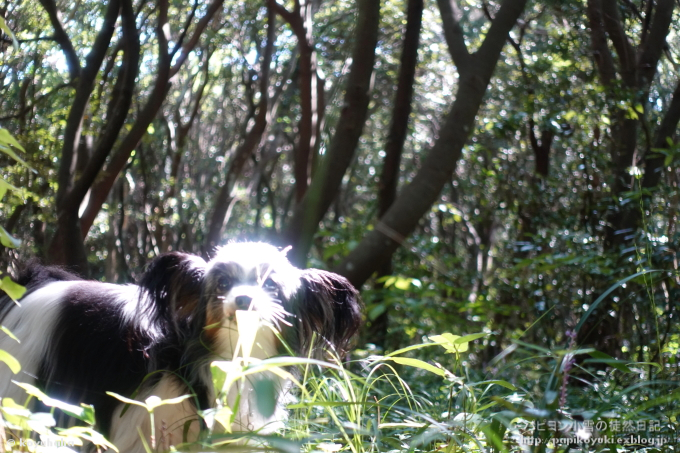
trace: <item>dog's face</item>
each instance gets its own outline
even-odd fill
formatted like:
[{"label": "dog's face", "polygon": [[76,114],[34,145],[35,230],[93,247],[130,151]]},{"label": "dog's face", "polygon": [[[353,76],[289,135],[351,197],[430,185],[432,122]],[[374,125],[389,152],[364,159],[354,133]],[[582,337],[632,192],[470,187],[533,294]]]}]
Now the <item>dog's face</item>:
[{"label": "dog's face", "polygon": [[230,359],[238,339],[236,310],[254,311],[259,315],[262,334],[259,339],[261,354],[269,357],[277,347],[272,330],[278,330],[295,353],[306,355],[312,347],[316,356],[321,349],[334,349],[341,355],[346,352],[351,338],[361,324],[360,304],[357,292],[347,280],[337,274],[313,269],[301,270],[292,266],[286,257],[286,252],[264,243],[233,243],[217,249],[215,256],[207,263],[190,255],[175,253],[162,256],[152,263],[145,277],[141,284],[149,292],[166,298],[173,315],[172,323],[176,326],[193,324],[194,336],[201,335],[218,354]]},{"label": "dog's face", "polygon": [[282,322],[291,322],[286,320],[290,314],[285,307],[297,289],[298,270],[289,263],[284,254],[271,245],[260,243],[234,243],[218,249],[215,257],[208,263],[204,280],[204,294],[207,312],[207,325],[213,325],[219,323],[235,322],[234,317],[236,310],[256,311],[263,321],[277,326]]}]

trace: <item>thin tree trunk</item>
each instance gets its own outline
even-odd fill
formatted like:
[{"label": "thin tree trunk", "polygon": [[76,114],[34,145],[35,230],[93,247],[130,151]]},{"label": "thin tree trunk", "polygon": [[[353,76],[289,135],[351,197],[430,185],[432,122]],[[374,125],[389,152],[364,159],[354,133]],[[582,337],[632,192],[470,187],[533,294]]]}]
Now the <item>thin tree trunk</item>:
[{"label": "thin tree trunk", "polygon": [[[588,15],[594,58],[605,93],[612,108],[611,140],[609,144],[613,180],[611,186],[612,207],[606,215],[607,225],[605,231],[604,246],[607,251],[619,252],[629,246],[641,224],[642,214],[638,203],[631,203],[626,193],[634,189],[635,180],[628,170],[644,161],[647,167],[642,185],[648,189],[658,186],[661,162],[651,155],[653,146],[662,144],[668,136],[672,136],[680,115],[680,108],[674,99],[656,135],[656,143],[652,144],[649,136],[645,147],[638,146],[639,131],[644,125],[645,106],[649,104],[649,87],[656,73],[659,60],[666,44],[666,37],[670,29],[675,2],[671,0],[660,0],[654,3],[650,2],[643,22],[639,45],[635,48],[627,35],[624,21],[619,12],[621,7],[616,0],[588,0]],[[579,343],[594,344],[599,349],[615,357],[621,352],[619,331],[622,325],[622,314],[614,302],[608,299],[598,307],[598,311],[579,332]],[[625,101],[630,107],[631,113],[619,108],[620,101]],[[614,48],[618,65],[614,64],[614,57],[609,48],[609,42]],[[626,266],[626,257],[620,254],[619,265]],[[649,189],[643,198],[648,199]]]},{"label": "thin tree trunk", "polygon": [[354,157],[367,115],[370,93],[370,83],[373,70],[380,18],[380,2],[376,0],[359,0],[358,5],[358,15],[352,54],[352,65],[347,82],[343,107],[337,124],[335,133],[317,172],[303,198],[296,206],[291,219],[284,234],[283,242],[294,246],[288,257],[297,265],[304,265],[319,223],[336,197],[345,173]]},{"label": "thin tree trunk", "polygon": [[319,84],[320,80],[317,68],[316,53],[314,49],[313,30],[313,2],[307,1],[303,3],[299,0],[295,1],[293,10],[289,11],[283,6],[274,0],[268,0],[270,5],[290,26],[298,41],[299,57],[298,85],[300,90],[300,120],[298,124],[298,134],[294,152],[295,195],[298,202],[303,198],[308,188],[312,172],[313,156],[317,146],[319,137],[319,128],[324,107]]},{"label": "thin tree trunk", "polygon": [[[408,130],[408,121],[410,113],[413,94],[423,8],[423,0],[409,0],[407,7],[407,22],[405,31],[393,111],[392,117],[386,141],[382,172],[378,186],[378,219],[385,214],[396,198],[400,168],[401,157]],[[385,310],[371,323],[373,333],[372,342],[386,349],[390,307],[385,304]],[[393,274],[391,258],[378,270],[379,276],[385,276]]]},{"label": "thin tree trunk", "polygon": [[[125,121],[131,104],[139,63],[140,44],[131,0],[122,0],[116,4],[112,1],[109,6],[102,28],[87,59],[87,64],[79,76],[79,83],[66,126],[64,143],[59,171],[59,189],[57,195],[57,229],[51,243],[48,256],[48,262],[69,265],[86,275],[88,271],[87,266],[87,257],[82,239],[73,243],[74,238],[80,235],[81,228],[78,212],[80,205],[110,152]],[[109,110],[106,124],[95,149],[84,166],[78,180],[73,172],[76,162],[73,158],[76,144],[80,141],[80,129],[88,101],[93,89],[97,74],[109,45],[119,10],[122,18],[122,36],[124,55],[117,79],[112,92],[113,103]],[[115,8],[115,13],[110,8]]]},{"label": "thin tree trunk", "polygon": [[268,0],[267,33],[267,39],[262,59],[259,80],[260,101],[258,105],[258,109],[253,126],[246,134],[241,145],[237,149],[229,167],[224,183],[220,188],[216,196],[208,228],[208,232],[203,247],[203,252],[206,256],[210,255],[215,246],[220,244],[228,213],[232,204],[231,194],[237,179],[249,157],[256,151],[260,144],[269,122],[268,115],[269,95],[268,97],[270,66],[272,61],[274,42],[276,38],[275,30],[276,24],[276,15],[273,5],[275,0]]},{"label": "thin tree trunk", "polygon": [[448,0],[439,0],[440,7],[450,52],[460,74],[456,98],[444,120],[439,136],[423,161],[420,169],[410,184],[402,189],[397,199],[374,227],[335,270],[347,278],[358,288],[384,263],[388,260],[409,234],[413,232],[421,218],[438,198],[442,189],[452,176],[465,144],[474,127],[476,115],[480,107],[488,85],[509,33],[524,9],[527,0],[504,0],[480,48],[473,54],[468,53],[461,33],[455,31],[460,28]]},{"label": "thin tree trunk", "polygon": [[[158,71],[153,89],[146,103],[126,136],[113,154],[107,166],[101,171],[96,183],[92,188],[89,199],[81,220],[81,235],[85,237],[106,200],[116,180],[130,157],[131,153],[138,145],[163,104],[166,95],[170,87],[170,79],[178,72],[190,53],[194,49],[207,26],[224,2],[224,0],[213,0],[208,7],[206,13],[197,24],[189,40],[182,45],[184,34],[172,51],[168,53],[168,43],[169,37],[166,33],[168,6],[168,0],[159,0],[158,7],[159,14],[156,30],[159,55]],[[173,59],[181,48],[180,54],[177,58],[174,65],[171,65]]]}]

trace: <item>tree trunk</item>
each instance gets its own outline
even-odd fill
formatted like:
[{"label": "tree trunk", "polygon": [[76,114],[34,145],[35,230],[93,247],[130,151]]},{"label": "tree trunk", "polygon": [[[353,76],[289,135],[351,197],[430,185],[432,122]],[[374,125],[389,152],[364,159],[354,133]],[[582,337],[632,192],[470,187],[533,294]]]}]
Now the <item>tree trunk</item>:
[{"label": "tree trunk", "polygon": [[337,268],[336,271],[348,278],[358,288],[384,263],[388,260],[408,235],[412,233],[421,218],[438,198],[443,187],[452,176],[465,144],[474,127],[475,118],[509,32],[524,9],[527,0],[504,0],[479,50],[473,54],[468,53],[461,34],[455,31],[460,28],[452,13],[450,3],[446,9],[446,0],[439,0],[449,49],[460,74],[456,98],[444,120],[439,136],[423,161],[420,169],[410,184],[401,191],[398,197],[386,213]]},{"label": "tree trunk", "polygon": [[[125,166],[133,150],[138,146],[148,127],[155,118],[162,105],[170,86],[170,80],[180,69],[190,53],[198,43],[201,36],[209,23],[223,4],[225,0],[213,0],[208,7],[205,14],[196,25],[190,39],[182,45],[183,39],[179,40],[176,46],[172,51],[168,53],[168,37],[166,31],[168,7],[168,0],[160,0],[157,7],[159,12],[158,23],[156,27],[159,55],[158,71],[153,89],[147,101],[133,125],[112,156],[107,166],[101,171],[96,183],[92,188],[91,194],[81,220],[81,234],[84,239],[119,175]],[[175,64],[171,66],[173,59],[181,49],[180,55],[176,57]]]},{"label": "tree trunk", "polygon": [[296,206],[291,219],[286,229],[283,242],[294,247],[288,256],[297,265],[304,266],[314,235],[318,229],[319,223],[337,195],[344,175],[354,156],[366,119],[370,97],[370,84],[373,68],[378,35],[380,14],[380,2],[376,0],[359,0],[358,5],[358,14],[355,41],[352,53],[352,64],[346,88],[343,107],[335,132],[320,166],[303,198]]},{"label": "tree trunk", "polygon": [[[650,139],[644,147],[639,144],[639,131],[644,120],[645,107],[649,102],[649,87],[656,73],[659,60],[665,47],[675,5],[673,0],[659,0],[654,6],[651,2],[641,25],[641,36],[636,49],[625,32],[627,28],[619,13],[620,7],[616,0],[589,0],[587,9],[594,57],[600,78],[612,110],[611,140],[609,144],[613,180],[611,184],[611,208],[606,215],[607,224],[605,230],[604,249],[619,254],[618,266],[622,269],[627,269],[627,260],[620,253],[631,245],[641,224],[642,216],[639,203],[632,203],[626,192],[635,190],[635,178],[628,170],[644,161],[647,165],[646,174],[642,182],[643,186],[650,189],[658,184],[660,162],[654,158]],[[611,356],[618,356],[621,350],[620,343],[621,313],[612,300],[606,299],[579,332],[579,343],[591,344]],[[680,115],[680,107],[675,103],[676,95],[656,135],[656,145],[672,134]],[[609,48],[609,42],[615,50],[618,65],[614,64],[615,59]],[[629,107],[627,111],[620,108],[620,102],[625,102]],[[643,198],[650,199],[647,192]]]},{"label": "tree trunk", "polygon": [[[81,71],[75,97],[67,121],[58,178],[59,186],[57,194],[57,230],[49,248],[48,262],[75,266],[84,276],[88,273],[85,249],[80,231],[79,208],[89,189],[108,156],[125,121],[131,104],[139,65],[140,42],[136,27],[134,11],[130,0],[122,0],[118,2],[110,1],[102,27],[88,56],[85,68]],[[106,124],[93,152],[85,164],[80,166],[83,170],[76,180],[75,168],[77,161],[74,154],[80,139],[80,129],[98,72],[111,40],[119,12],[122,19],[122,38],[124,55],[112,93],[113,101],[108,111]],[[76,227],[78,232],[69,230]],[[75,244],[73,239],[80,236]]]},{"label": "tree trunk", "polygon": [[[408,130],[408,121],[411,111],[411,103],[413,94],[423,8],[423,0],[409,0],[407,7],[407,22],[405,31],[393,111],[385,146],[385,156],[381,175],[378,187],[378,218],[382,217],[393,203],[396,197],[399,178],[401,157]],[[385,309],[371,324],[373,334],[370,341],[386,349],[390,307],[385,304]],[[384,263],[379,270],[379,277],[391,275],[393,271],[391,259]]]},{"label": "tree trunk", "polygon": [[[260,102],[253,126],[246,134],[241,144],[237,149],[225,177],[225,182],[219,189],[214,202],[207,235],[203,247],[204,256],[210,256],[214,248],[222,242],[221,240],[230,207],[233,201],[231,195],[237,179],[247,160],[257,149],[262,141],[262,137],[267,129],[269,112],[269,97],[268,92],[270,67],[272,59],[274,42],[276,38],[275,30],[276,18],[274,9],[271,5],[275,1],[269,0],[267,38],[261,64],[259,79]],[[282,86],[286,85],[284,79]]]}]

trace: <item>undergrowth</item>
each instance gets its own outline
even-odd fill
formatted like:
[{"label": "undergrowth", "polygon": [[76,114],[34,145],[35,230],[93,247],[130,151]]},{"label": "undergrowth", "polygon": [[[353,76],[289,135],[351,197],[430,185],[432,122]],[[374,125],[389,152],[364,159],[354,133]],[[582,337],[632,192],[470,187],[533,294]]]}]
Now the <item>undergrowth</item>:
[{"label": "undergrowth", "polygon": [[[222,389],[214,411],[203,415],[210,427],[200,445],[185,446],[195,451],[248,450],[346,452],[515,452],[676,451],[678,444],[676,417],[680,409],[680,390],[673,372],[655,363],[621,362],[591,349],[580,349],[573,341],[563,349],[550,350],[515,339],[483,372],[467,365],[467,353],[483,335],[477,334],[460,337],[448,333],[429,337],[425,342],[384,355],[376,355],[367,350],[356,350],[351,362],[344,363],[336,357],[326,362],[305,358],[282,357],[260,360],[244,357],[228,362],[214,362],[213,367],[216,389]],[[79,444],[93,442],[101,450],[114,447],[94,430],[94,414],[89,406],[76,407],[51,399],[38,390],[22,384],[31,396],[24,403],[3,399],[2,411],[6,452],[55,451],[56,446],[68,446],[77,451]],[[260,373],[268,373],[294,381],[296,400],[287,405],[288,418],[281,429],[272,434],[229,432],[227,428],[236,408],[229,407],[226,395],[230,386]],[[81,420],[82,426],[65,429],[55,428],[54,409],[59,409]],[[152,397],[143,402],[125,401],[147,407],[151,416],[159,405],[177,403]],[[30,412],[30,400],[38,398],[50,408],[50,412]],[[425,361],[417,358],[425,349],[438,359]],[[165,451],[148,439],[148,451]],[[269,404],[258,400],[258,407]]]}]

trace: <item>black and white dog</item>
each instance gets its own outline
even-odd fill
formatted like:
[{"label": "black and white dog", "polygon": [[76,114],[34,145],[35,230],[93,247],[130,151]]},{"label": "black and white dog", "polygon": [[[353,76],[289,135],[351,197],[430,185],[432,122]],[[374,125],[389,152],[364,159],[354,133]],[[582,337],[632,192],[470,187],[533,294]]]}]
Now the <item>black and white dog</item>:
[{"label": "black and white dog", "polygon": [[[233,359],[238,339],[236,310],[256,311],[260,318],[251,357],[265,359],[281,353],[280,336],[300,357],[319,356],[321,350],[334,350],[342,356],[361,321],[361,308],[357,292],[347,280],[333,273],[313,269],[301,271],[290,264],[283,251],[265,243],[233,243],[218,249],[214,258],[208,262],[196,256],[180,253],[171,253],[160,256],[151,263],[138,285],[117,285],[84,280],[57,268],[34,265],[28,267],[17,281],[29,289],[18,306],[8,298],[0,299],[0,322],[19,338],[20,343],[0,332],[0,346],[20,361],[23,371],[15,376],[0,362],[0,397],[11,397],[22,404],[27,395],[10,380],[34,383],[52,397],[73,403],[94,404],[98,427],[123,452],[144,452],[137,426],[148,439],[152,428],[145,408],[124,405],[105,393],[109,391],[142,401],[152,395],[166,399],[188,394],[194,395],[180,404],[161,406],[155,410],[155,432],[160,445],[180,444],[183,440],[196,440],[200,427],[196,411],[210,409],[216,397],[211,378],[210,362]],[[239,430],[263,428],[282,416],[279,410],[268,418],[256,412],[252,385],[242,389],[233,428]],[[280,384],[277,398],[282,399],[286,386]]]}]

